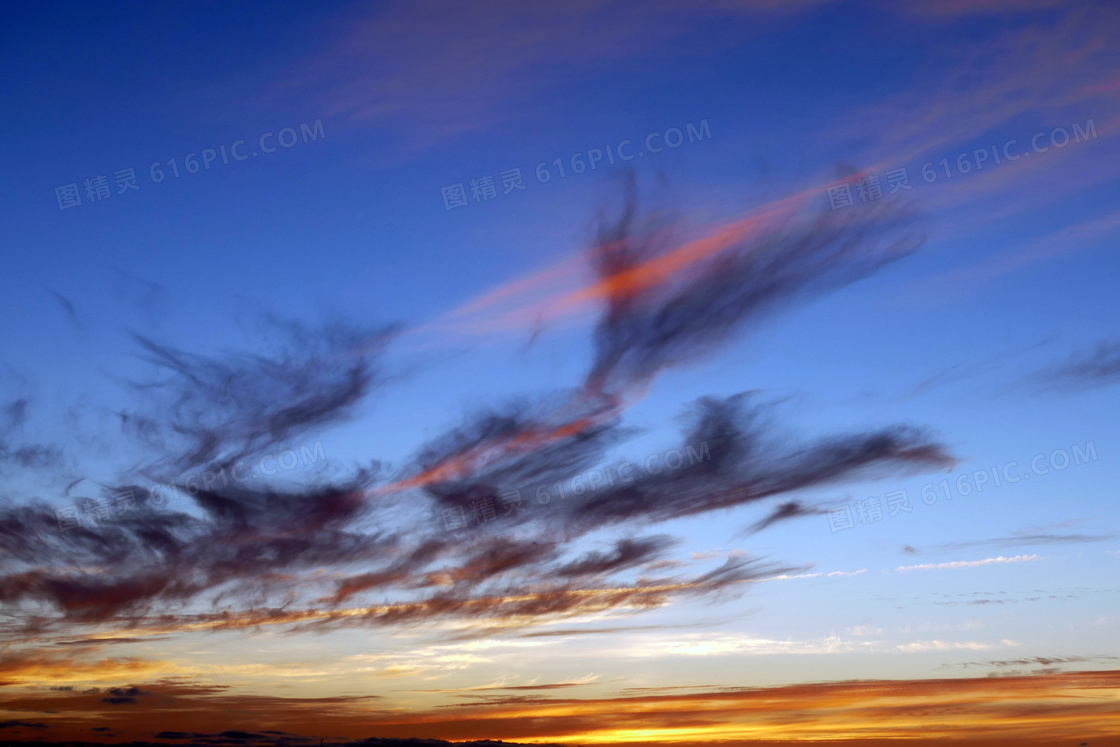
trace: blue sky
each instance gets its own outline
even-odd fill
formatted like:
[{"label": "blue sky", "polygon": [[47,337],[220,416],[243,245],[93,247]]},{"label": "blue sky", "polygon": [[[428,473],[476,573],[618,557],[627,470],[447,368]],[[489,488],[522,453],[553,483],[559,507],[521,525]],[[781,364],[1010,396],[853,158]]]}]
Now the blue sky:
[{"label": "blue sky", "polygon": [[[766,687],[849,681],[1026,676],[1060,692],[1065,672],[1116,670],[1118,552],[1117,277],[1117,12],[1105,3],[964,3],[730,2],[626,4],[592,0],[563,6],[388,4],[7,5],[0,56],[3,69],[5,249],[0,385],[7,419],[0,443],[6,486],[2,600],[10,619],[1,656],[29,664],[7,689],[13,719],[53,683],[154,693],[213,686],[232,699],[353,697],[335,733],[311,716],[294,731],[357,737],[374,718],[359,698],[377,693],[413,719],[381,725],[395,736],[625,741],[757,736],[732,716],[689,732],[668,712],[646,730],[563,721],[581,708],[548,700],[550,727],[432,725],[436,707],[466,708],[476,690],[561,685],[593,715],[635,687]],[[711,438],[714,462],[645,477],[650,492],[597,494],[503,518],[499,492],[576,477]],[[322,442],[324,460],[164,507],[145,500],[145,489]],[[79,717],[51,724],[59,739],[104,722],[121,738],[150,739],[146,717],[82,703]],[[135,513],[54,532],[55,510],[139,488]],[[440,518],[489,497],[497,520],[449,532]],[[88,667],[63,674],[42,651],[66,641]],[[976,491],[977,470],[1030,477]],[[626,140],[633,161],[583,163]],[[886,494],[903,489],[913,510],[888,516]],[[852,506],[854,526],[835,532],[827,511]],[[856,502],[875,497],[884,514],[860,524]],[[923,488],[945,480],[953,497],[922,503]],[[517,168],[525,188],[504,194],[501,172]],[[441,189],[462,184],[467,205],[449,208]],[[85,181],[104,176],[110,196],[91,200]],[[889,172],[903,167],[910,189],[888,192]],[[741,430],[725,443],[714,423],[722,416]],[[73,183],[82,203],[66,207],[57,190]],[[134,169],[137,188],[119,190],[117,171]],[[470,186],[485,175],[495,180],[490,200]],[[134,636],[109,652],[93,639]],[[689,436],[688,412],[711,415]],[[869,735],[852,712],[850,738]],[[255,729],[277,716],[262,706]]]}]

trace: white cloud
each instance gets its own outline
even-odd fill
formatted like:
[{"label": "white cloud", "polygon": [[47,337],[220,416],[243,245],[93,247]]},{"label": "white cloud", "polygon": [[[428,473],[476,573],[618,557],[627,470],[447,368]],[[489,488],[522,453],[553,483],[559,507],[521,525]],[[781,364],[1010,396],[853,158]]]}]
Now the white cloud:
[{"label": "white cloud", "polygon": [[[1012,640],[1004,639],[997,644],[974,641],[917,640],[906,643],[893,643],[882,640],[859,640],[833,635],[821,639],[784,640],[752,637],[740,635],[725,635],[713,637],[688,636],[683,640],[668,641],[663,644],[645,647],[641,656],[656,656],[665,654],[691,656],[724,656],[730,654],[763,655],[785,654],[789,655],[806,654],[826,655],[830,654],[894,652],[913,653],[960,650],[979,651],[1019,645]],[[846,631],[853,636],[881,634],[883,630],[869,626],[859,626]]]},{"label": "white cloud", "polygon": [[670,643],[663,647],[659,653],[695,656],[723,655],[731,653],[740,653],[757,655],[780,654],[825,654],[850,652],[859,647],[866,647],[867,643],[846,641],[837,636],[814,640],[780,640],[739,636],[723,636],[718,638]]},{"label": "white cloud", "polygon": [[1011,557],[997,556],[999,557],[970,561],[955,561],[943,563],[900,566],[896,569],[900,572],[916,570],[949,569],[985,566],[995,564],[1015,563],[1039,560],[1041,556],[1035,555],[1017,555]]},{"label": "white cloud", "polygon": [[696,561],[717,558],[723,558],[744,557],[748,555],[747,551],[741,549],[725,550],[721,548],[691,553],[691,558]]},{"label": "white cloud", "polygon": [[[932,651],[963,650],[986,650],[993,647],[989,644],[971,641],[967,642],[948,642],[940,640],[920,640],[909,643],[896,645],[897,650],[910,653]],[[1005,646],[1010,642],[1004,641]]]},{"label": "white cloud", "polygon": [[754,580],[755,583],[761,583],[773,581],[798,579],[813,578],[821,576],[822,572],[818,572],[814,573],[807,573],[791,575],[787,574],[783,574],[761,579]]},{"label": "white cloud", "polygon": [[760,583],[773,581],[816,578],[821,576],[834,577],[855,576],[867,573],[867,568],[854,571],[835,571],[825,574],[822,572],[817,572],[797,574],[782,574],[766,578],[758,579],[753,582]]}]

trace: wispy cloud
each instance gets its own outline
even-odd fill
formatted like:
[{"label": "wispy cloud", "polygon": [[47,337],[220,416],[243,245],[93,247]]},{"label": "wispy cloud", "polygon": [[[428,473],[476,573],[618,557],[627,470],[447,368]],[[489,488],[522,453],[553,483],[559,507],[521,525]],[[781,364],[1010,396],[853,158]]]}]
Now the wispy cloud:
[{"label": "wispy cloud", "polygon": [[[679,457],[702,450],[688,470],[667,466],[638,480],[619,478],[581,494],[559,496],[542,519],[513,512],[483,523],[484,510],[496,514],[511,491],[533,501],[539,488],[598,468],[635,433],[622,420],[628,406],[661,372],[700,360],[763,322],[769,313],[857,281],[917,250],[922,238],[907,210],[888,207],[856,213],[825,213],[796,195],[701,240],[676,242],[669,225],[640,211],[633,179],[617,213],[604,212],[589,260],[596,279],[561,298],[561,307],[585,300],[598,310],[589,369],[570,389],[481,409],[426,443],[392,476],[372,454],[363,468],[333,471],[302,486],[245,482],[182,486],[190,505],[156,507],[147,481],[172,482],[185,470],[236,473],[237,461],[349,420],[372,392],[389,384],[382,360],[397,327],[329,323],[316,327],[266,317],[260,349],[245,353],[195,354],[143,336],[134,338],[154,374],[130,387],[139,404],[118,413],[122,431],[142,449],[143,461],[105,494],[133,490],[142,505],[110,523],[60,532],[49,504],[5,507],[0,514],[0,544],[12,560],[0,577],[0,601],[35,608],[35,626],[105,624],[149,632],[276,626],[289,630],[447,622],[460,625],[453,635],[479,634],[614,610],[638,612],[697,597],[716,598],[748,590],[750,582],[802,572],[806,565],[743,555],[691,574],[673,572],[670,535],[637,533],[673,520],[778,501],[752,531],[817,512],[791,495],[809,488],[882,475],[944,468],[954,462],[944,448],[921,429],[901,424],[794,440],[774,421],[774,409],[747,395],[700,398],[685,413]],[[450,532],[440,519],[448,511],[481,518],[469,532]],[[601,541],[602,530],[626,526],[626,536]]]},{"label": "wispy cloud", "polygon": [[1035,380],[1053,388],[1073,390],[1107,386],[1120,383],[1120,340],[1100,341],[1093,349],[1076,353],[1070,356],[1067,362],[1048,368],[1036,375]]},{"label": "wispy cloud", "polygon": [[1037,555],[1017,555],[1010,557],[1003,556],[969,561],[956,561],[905,566],[898,566],[897,570],[901,572],[907,571],[920,570],[953,569],[988,566],[990,565],[1016,563],[1033,561],[1042,559]]},{"label": "wispy cloud", "polygon": [[919,548],[911,548],[910,552],[942,552],[948,550],[957,550],[974,547],[995,547],[999,548],[1041,545],[1074,544],[1086,544],[1111,540],[1116,537],[1116,533],[1094,534],[1080,534],[1025,530],[1013,533],[1007,536],[947,543],[933,547]]},{"label": "wispy cloud", "polygon": [[[899,651],[911,653],[933,651],[969,650],[986,650],[992,648],[991,644],[972,641],[954,642],[936,639],[932,640],[922,640],[904,644],[900,644],[895,647]],[[1012,641],[1004,639],[1001,643],[1005,646],[1013,646],[1017,645]]]},{"label": "wispy cloud", "polygon": [[318,109],[350,127],[376,127],[398,136],[397,150],[413,151],[442,144],[453,138],[517,121],[572,77],[584,77],[629,60],[662,60],[712,45],[712,37],[693,33],[714,20],[740,21],[744,33],[751,33],[770,19],[783,17],[820,0],[730,2],[706,0],[685,6],[666,0],[655,0],[638,8],[617,0],[581,0],[559,6],[530,6],[500,2],[481,2],[467,9],[426,0],[416,3],[372,7],[320,31],[328,41],[277,87],[276,96],[306,95]]},{"label": "wispy cloud", "polygon": [[1000,660],[990,660],[982,662],[964,662],[959,664],[962,668],[977,667],[1003,668],[1031,666],[1051,667],[1055,665],[1068,664],[1081,664],[1093,662],[1108,662],[1115,661],[1120,658],[1116,656],[1033,656],[1014,659]]}]

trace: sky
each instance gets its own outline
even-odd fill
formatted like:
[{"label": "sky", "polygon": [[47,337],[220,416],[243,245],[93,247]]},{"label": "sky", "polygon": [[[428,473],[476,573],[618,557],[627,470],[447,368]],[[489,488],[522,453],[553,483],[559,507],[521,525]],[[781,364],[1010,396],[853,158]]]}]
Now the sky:
[{"label": "sky", "polygon": [[747,0],[563,3],[4,3],[0,27],[3,278],[0,380],[0,741],[200,745],[398,744],[403,739],[575,744],[823,743],[1120,744],[1120,431],[1120,308],[1116,243],[1120,230],[1120,7],[1111,2]]}]

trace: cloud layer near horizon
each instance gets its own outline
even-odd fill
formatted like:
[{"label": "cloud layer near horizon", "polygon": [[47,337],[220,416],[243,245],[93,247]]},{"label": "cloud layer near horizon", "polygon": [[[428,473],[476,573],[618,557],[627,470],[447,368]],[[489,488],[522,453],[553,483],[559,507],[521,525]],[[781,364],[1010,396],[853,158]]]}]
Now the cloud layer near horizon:
[{"label": "cloud layer near horizon", "polygon": [[[693,687],[635,688],[604,697],[572,695],[580,686],[560,688],[564,695],[526,694],[515,688],[490,692],[481,701],[465,692],[463,702],[428,711],[410,712],[387,708],[375,697],[284,698],[242,695],[184,681],[168,681],[114,689],[129,695],[113,695],[99,689],[80,692],[66,689],[3,695],[0,704],[12,712],[86,714],[41,716],[6,725],[3,737],[32,739],[42,736],[55,740],[89,738],[92,723],[120,741],[159,739],[163,744],[317,744],[321,735],[334,744],[356,743],[374,735],[387,740],[420,737],[459,741],[483,739],[590,744],[634,743],[707,743],[717,739],[732,744],[770,744],[796,739],[853,745],[903,737],[916,744],[1044,745],[1076,740],[1105,745],[1120,723],[1114,704],[1120,690],[1120,670],[974,678],[829,682],[762,688]],[[136,702],[112,702],[124,697]]]}]

